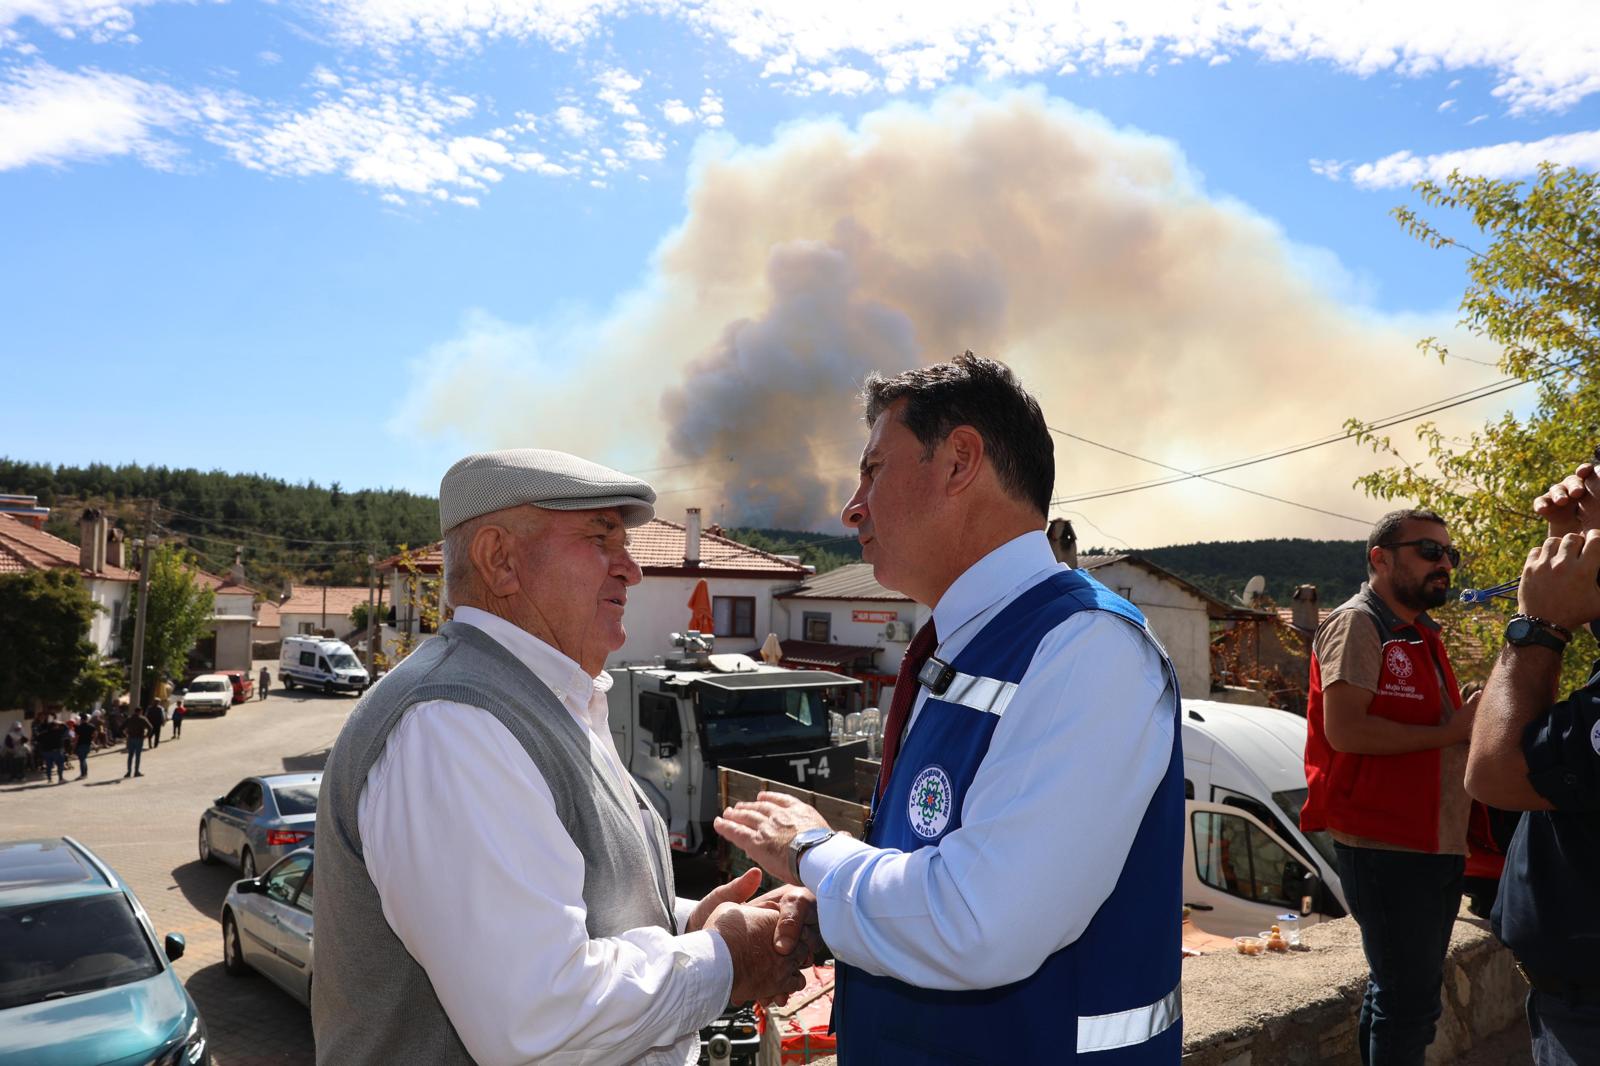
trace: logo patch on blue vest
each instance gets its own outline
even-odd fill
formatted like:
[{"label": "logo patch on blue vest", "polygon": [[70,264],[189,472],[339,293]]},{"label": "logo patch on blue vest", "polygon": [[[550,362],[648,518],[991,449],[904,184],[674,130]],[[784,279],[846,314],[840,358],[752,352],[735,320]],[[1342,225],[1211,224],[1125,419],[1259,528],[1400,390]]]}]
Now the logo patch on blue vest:
[{"label": "logo patch on blue vest", "polygon": [[918,773],[911,786],[908,810],[908,817],[912,830],[923,839],[933,839],[943,832],[949,822],[953,807],[953,785],[946,771],[938,765],[929,765]]}]

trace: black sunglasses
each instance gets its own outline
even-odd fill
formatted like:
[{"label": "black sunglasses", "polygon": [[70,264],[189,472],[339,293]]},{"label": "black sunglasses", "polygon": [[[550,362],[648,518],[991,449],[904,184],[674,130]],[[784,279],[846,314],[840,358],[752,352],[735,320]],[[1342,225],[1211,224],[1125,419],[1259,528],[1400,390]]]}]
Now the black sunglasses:
[{"label": "black sunglasses", "polygon": [[1379,547],[1393,549],[1412,545],[1425,561],[1435,562],[1445,557],[1449,558],[1452,568],[1459,568],[1461,556],[1459,550],[1453,546],[1447,546],[1427,537],[1408,541],[1380,544]]}]

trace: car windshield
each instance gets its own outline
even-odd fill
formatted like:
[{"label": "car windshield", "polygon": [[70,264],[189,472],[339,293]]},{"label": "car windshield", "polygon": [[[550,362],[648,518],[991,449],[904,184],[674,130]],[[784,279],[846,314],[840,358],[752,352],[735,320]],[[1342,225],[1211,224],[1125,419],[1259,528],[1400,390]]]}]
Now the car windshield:
[{"label": "car windshield", "polygon": [[[1308,795],[1308,789],[1302,788],[1276,792],[1272,794],[1274,802],[1288,817],[1292,825],[1298,827],[1300,823],[1300,813]],[[1332,838],[1326,830],[1302,831],[1329,868],[1337,868],[1337,861]]]},{"label": "car windshield", "polygon": [[758,689],[727,690],[703,685],[695,693],[707,747],[722,755],[827,746],[829,742],[828,702],[822,688]]},{"label": "car windshield", "polygon": [[338,653],[330,656],[331,663],[336,669],[345,670],[361,670],[361,664],[353,655],[346,653]]},{"label": "car windshield", "polygon": [[0,910],[0,1010],[94,991],[150,978],[160,972],[160,963],[125,897],[120,892],[94,896],[19,905]]},{"label": "car windshield", "polygon": [[191,684],[187,691],[191,693],[211,693],[228,691],[230,686],[226,681],[218,680],[200,680]]},{"label": "car windshield", "polygon": [[280,814],[285,816],[316,813],[319,784],[276,787],[272,791]]}]

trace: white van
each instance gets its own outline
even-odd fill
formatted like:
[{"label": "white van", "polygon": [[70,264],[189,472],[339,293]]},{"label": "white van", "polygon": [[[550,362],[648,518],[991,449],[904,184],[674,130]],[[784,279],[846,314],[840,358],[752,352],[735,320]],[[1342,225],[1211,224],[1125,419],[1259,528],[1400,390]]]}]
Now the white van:
[{"label": "white van", "polygon": [[1346,914],[1348,908],[1337,874],[1332,840],[1326,832],[1305,833],[1299,827],[1299,813],[1308,792],[1303,761],[1307,726],[1304,718],[1276,709],[1184,699],[1182,716],[1186,811],[1184,899],[1196,928],[1222,936],[1251,935],[1269,927],[1279,913],[1297,912],[1302,927]]},{"label": "white van", "polygon": [[328,693],[343,690],[362,692],[372,681],[351,648],[342,641],[314,636],[289,636],[282,639],[279,675],[285,688],[292,689],[300,685],[310,688],[319,688]]}]

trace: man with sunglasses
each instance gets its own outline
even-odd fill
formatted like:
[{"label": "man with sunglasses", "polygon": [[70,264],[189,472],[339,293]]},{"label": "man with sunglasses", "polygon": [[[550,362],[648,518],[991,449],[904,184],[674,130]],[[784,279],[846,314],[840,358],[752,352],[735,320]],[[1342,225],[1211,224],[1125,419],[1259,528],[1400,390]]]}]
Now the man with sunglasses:
[{"label": "man with sunglasses", "polygon": [[1324,620],[1313,641],[1305,761],[1309,793],[1301,814],[1302,829],[1327,829],[1334,839],[1340,881],[1362,939],[1371,973],[1359,1015],[1359,1049],[1364,1066],[1420,1065],[1436,1031],[1445,954],[1462,895],[1470,803],[1464,787],[1465,761],[1475,699],[1464,706],[1436,624],[1425,612],[1446,602],[1458,556],[1442,517],[1429,510],[1405,509],[1383,516],[1367,538],[1368,583]]},{"label": "man with sunglasses", "polygon": [[1549,538],[1531,552],[1518,589],[1518,611],[1506,628],[1506,642],[1487,684],[1470,749],[1467,784],[1474,797],[1504,809],[1525,811],[1509,847],[1499,895],[1492,917],[1495,933],[1513,952],[1530,987],[1526,1009],[1537,1066],[1592,1066],[1600,1061],[1600,967],[1594,952],[1600,940],[1600,914],[1595,905],[1600,875],[1600,662],[1584,685],[1561,700],[1555,699],[1565,652],[1575,630],[1586,624],[1600,631],[1600,474],[1587,462],[1534,503],[1534,511],[1549,521]]}]

